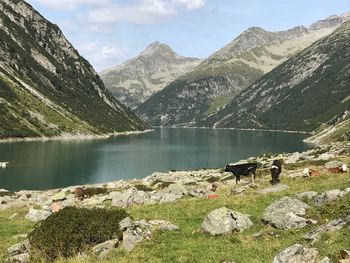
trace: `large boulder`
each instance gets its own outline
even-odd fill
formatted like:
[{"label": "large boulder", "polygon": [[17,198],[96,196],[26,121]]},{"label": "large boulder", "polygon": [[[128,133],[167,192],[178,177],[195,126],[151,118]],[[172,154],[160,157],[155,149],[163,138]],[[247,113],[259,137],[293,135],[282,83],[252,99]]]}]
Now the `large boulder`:
[{"label": "large boulder", "polygon": [[282,184],[277,184],[266,188],[264,188],[258,191],[258,193],[265,194],[279,192],[283,191],[287,189],[288,189],[288,185]]},{"label": "large boulder", "polygon": [[316,256],[317,258],[318,253],[317,249],[311,248],[307,248],[299,244],[295,244],[287,248],[274,257],[273,262],[274,263],[311,263],[315,262]]},{"label": "large boulder", "polygon": [[12,256],[7,259],[7,262],[16,263],[25,263],[30,262],[30,257],[29,253],[23,253],[21,254],[17,254],[19,255]]},{"label": "large boulder", "polygon": [[330,161],[324,164],[324,167],[328,169],[333,168],[341,167],[343,163],[339,161],[335,160],[331,161]]},{"label": "large boulder", "polygon": [[32,208],[31,208],[27,214],[26,213],[25,219],[32,222],[38,222],[44,220],[49,216],[51,215],[51,212],[50,212],[43,210],[39,210]]},{"label": "large boulder", "polygon": [[298,152],[296,152],[292,154],[293,155],[288,156],[286,160],[285,159],[285,164],[289,164],[296,163],[302,156],[303,155]]},{"label": "large boulder", "polygon": [[288,197],[283,197],[266,208],[263,213],[262,220],[267,223],[268,223],[277,228],[284,229],[297,228],[301,228],[311,223],[315,223],[317,222],[300,216],[305,215],[306,209],[310,207],[301,201],[297,199]]},{"label": "large boulder", "polygon": [[312,200],[319,194],[315,191],[306,191],[308,192],[304,192],[296,194],[296,196],[295,197],[302,200],[304,199],[311,200]]},{"label": "large boulder", "polygon": [[349,193],[348,192],[346,188],[344,191],[342,191],[338,189],[333,189],[324,192],[316,197],[315,200],[315,204],[316,206],[320,206],[324,204],[325,203],[336,200]]},{"label": "large boulder", "polygon": [[211,212],[206,216],[202,224],[202,228],[204,231],[213,235],[222,234],[227,234],[236,231],[242,232],[244,230],[252,226],[253,224],[247,215],[231,210],[225,207],[222,207]]}]

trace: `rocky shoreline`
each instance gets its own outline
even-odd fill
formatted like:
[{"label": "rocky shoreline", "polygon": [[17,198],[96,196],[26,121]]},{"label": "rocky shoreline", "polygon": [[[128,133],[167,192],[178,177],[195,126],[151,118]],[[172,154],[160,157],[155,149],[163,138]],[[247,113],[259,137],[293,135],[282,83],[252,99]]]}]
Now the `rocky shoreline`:
[{"label": "rocky shoreline", "polygon": [[14,138],[0,139],[0,143],[26,142],[39,141],[81,141],[94,140],[105,139],[117,136],[136,135],[145,133],[153,131],[153,129],[147,129],[149,130],[138,131],[134,131],[116,132],[103,135],[92,135],[82,134],[66,134],[58,136],[52,137],[34,137],[18,138]]}]

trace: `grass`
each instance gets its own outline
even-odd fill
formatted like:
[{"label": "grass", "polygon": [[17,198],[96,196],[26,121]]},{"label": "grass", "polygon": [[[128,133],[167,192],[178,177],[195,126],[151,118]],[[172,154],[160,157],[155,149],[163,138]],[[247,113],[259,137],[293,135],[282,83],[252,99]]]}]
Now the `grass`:
[{"label": "grass", "polygon": [[[297,193],[312,190],[320,193],[326,190],[337,188],[343,189],[349,186],[349,173],[335,175],[323,174],[319,177],[306,178],[297,180],[282,178],[282,182],[290,186],[283,192],[264,195],[256,193],[254,189],[246,190],[244,196],[229,196],[230,188],[222,188],[218,190],[218,199],[196,199],[186,198],[170,204],[161,204],[145,206],[134,206],[126,210],[134,219],[161,219],[168,220],[180,227],[180,231],[174,232],[158,232],[154,234],[150,241],[144,241],[129,253],[118,249],[103,261],[98,261],[92,257],[65,259],[60,259],[55,262],[64,263],[93,262],[189,262],[193,263],[200,262],[218,262],[222,260],[227,260],[245,263],[271,262],[274,256],[285,248],[295,243],[299,243],[318,248],[320,252],[319,258],[329,255],[333,258],[341,248],[347,248],[350,243],[350,237],[347,233],[347,226],[340,230],[324,235],[321,241],[312,246],[301,237],[306,233],[317,227],[319,224],[295,230],[278,230],[261,222],[261,216],[264,209],[274,201],[284,196],[293,196]],[[210,211],[224,206],[249,215],[255,226],[241,233],[219,236],[213,236],[203,233],[200,229],[204,218]],[[23,220],[24,211],[20,211],[19,218],[9,221],[8,216],[15,211],[5,211],[0,213],[1,228],[0,233],[0,261],[5,258],[5,249],[10,245],[17,242],[12,236],[21,233],[27,233],[31,231],[33,225]],[[310,217],[318,220],[322,223],[337,218],[340,214],[339,210],[350,211],[350,202],[343,202],[339,205],[327,205],[320,208],[313,208],[308,211]],[[268,186],[268,181],[260,181],[261,188]],[[259,233],[259,237],[253,237],[255,233]]]}]

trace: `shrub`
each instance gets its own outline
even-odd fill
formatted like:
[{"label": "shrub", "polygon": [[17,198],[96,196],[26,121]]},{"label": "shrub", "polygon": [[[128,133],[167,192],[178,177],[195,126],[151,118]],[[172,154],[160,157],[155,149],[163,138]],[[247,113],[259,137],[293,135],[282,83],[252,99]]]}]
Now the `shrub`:
[{"label": "shrub", "polygon": [[140,191],[146,191],[144,192],[149,191],[153,191],[153,188],[150,187],[143,184],[137,184],[133,186],[135,187],[135,188]]},{"label": "shrub", "polygon": [[71,207],[67,207],[56,213],[52,214],[48,218],[37,225],[29,235],[29,240],[31,248],[31,252],[34,259],[43,259],[52,261],[58,257],[70,257],[86,250],[90,247],[108,240],[115,238],[121,239],[122,233],[119,228],[119,222],[129,215],[124,211],[126,210],[93,208],[93,209]]},{"label": "shrub", "polygon": [[8,196],[12,196],[16,194],[12,192],[0,192],[0,197]]},{"label": "shrub", "polygon": [[96,195],[105,194],[109,193],[110,190],[108,188],[98,187],[96,188],[88,188],[84,189],[84,191],[86,195],[86,196],[90,197]]}]

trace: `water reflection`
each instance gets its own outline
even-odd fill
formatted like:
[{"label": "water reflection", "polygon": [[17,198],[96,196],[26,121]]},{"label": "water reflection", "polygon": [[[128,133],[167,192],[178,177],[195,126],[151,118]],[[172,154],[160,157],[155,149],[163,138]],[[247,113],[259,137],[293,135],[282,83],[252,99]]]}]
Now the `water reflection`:
[{"label": "water reflection", "polygon": [[178,129],[162,128],[150,133],[136,135],[115,137],[104,140],[99,140],[76,142],[35,142],[0,144],[0,161],[11,161],[7,169],[0,169],[0,188],[13,190],[24,189],[43,189],[90,183],[108,182],[120,179],[141,178],[150,174],[155,171],[167,171],[171,169],[181,170],[186,169],[198,169],[206,167],[222,167],[228,163],[266,152],[285,152],[302,151],[307,147],[302,141],[304,135],[272,132],[237,131],[229,130],[195,129]]}]

